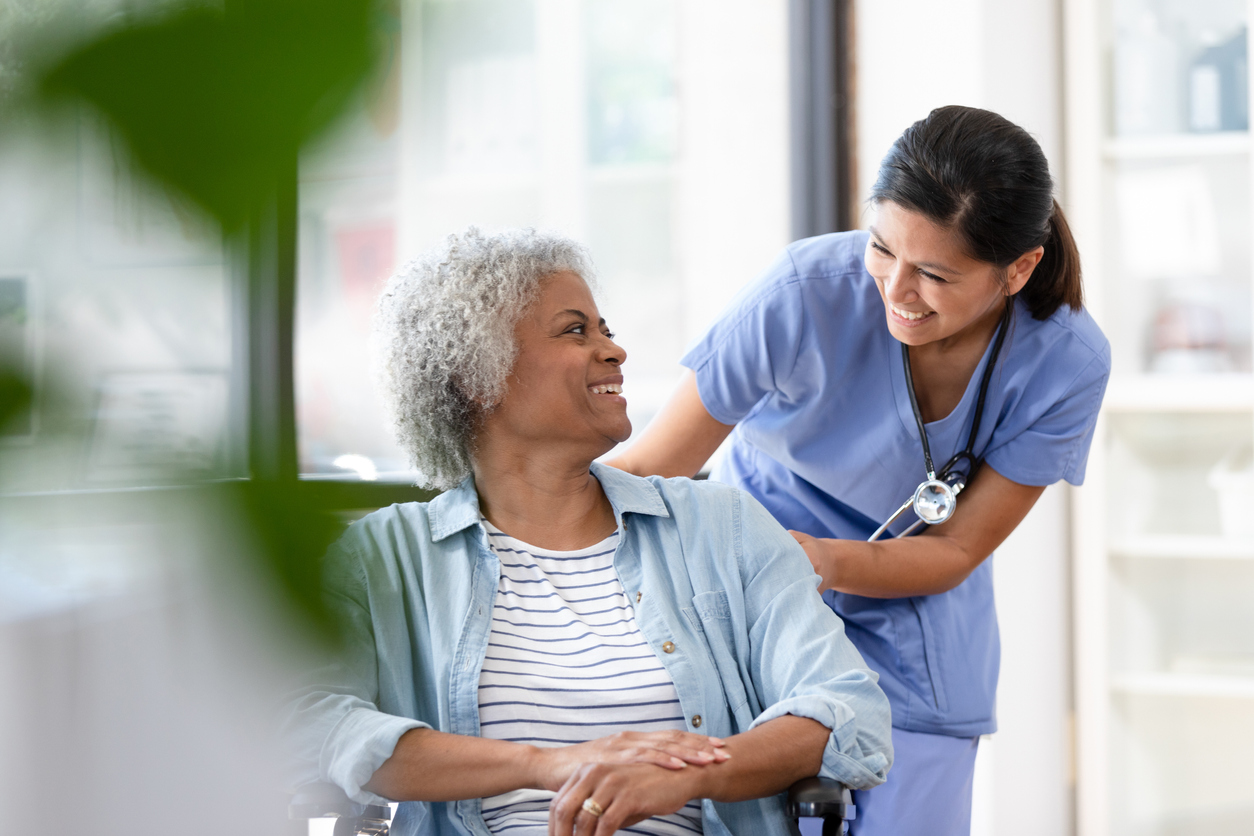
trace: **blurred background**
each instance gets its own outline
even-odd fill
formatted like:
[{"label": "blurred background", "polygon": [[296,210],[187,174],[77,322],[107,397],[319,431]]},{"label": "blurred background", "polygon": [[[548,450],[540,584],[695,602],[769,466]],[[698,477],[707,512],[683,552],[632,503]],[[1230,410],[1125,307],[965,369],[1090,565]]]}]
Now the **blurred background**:
[{"label": "blurred background", "polygon": [[[1054,486],[994,559],[1003,648],[998,731],[980,745],[973,833],[984,835],[1177,836],[1250,834],[1254,800],[1248,754],[1254,747],[1254,421],[1249,4],[1244,0],[386,0],[368,5],[370,58],[323,121],[301,130],[261,195],[236,215],[134,150],[139,129],[88,84],[47,119],[15,107],[0,113],[0,358],[31,399],[14,398],[0,433],[0,822],[5,833],[278,833],[285,813],[270,720],[287,672],[300,665],[319,626],[306,567],[334,528],[381,504],[422,498],[384,423],[370,383],[366,337],[373,301],[387,276],[446,232],[469,224],[553,227],[589,244],[598,267],[607,317],[629,354],[626,394],[639,433],[677,382],[682,349],[792,239],[863,225],[862,204],[881,157],[902,129],[940,104],[994,109],[1030,130],[1048,155],[1084,258],[1088,305],[1112,342],[1115,367],[1083,489]],[[44,3],[8,0],[0,8],[0,92],[18,88],[40,65],[17,48],[61,26]],[[92,0],[60,54],[189,4]],[[272,484],[284,499],[229,492]],[[324,538],[292,539],[315,522]]]}]

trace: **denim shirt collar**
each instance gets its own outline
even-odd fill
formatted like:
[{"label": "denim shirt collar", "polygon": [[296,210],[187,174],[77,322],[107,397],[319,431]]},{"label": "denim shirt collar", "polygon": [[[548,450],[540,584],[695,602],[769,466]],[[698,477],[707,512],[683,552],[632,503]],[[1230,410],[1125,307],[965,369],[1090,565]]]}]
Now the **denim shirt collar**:
[{"label": "denim shirt collar", "polygon": [[[600,483],[614,511],[616,519],[620,522],[624,514],[637,513],[666,518],[670,515],[658,489],[651,481],[598,462],[592,462],[590,470]],[[468,476],[459,486],[438,496],[429,503],[428,510],[432,540],[438,541],[478,523],[480,516],[478,497],[472,476]]]}]

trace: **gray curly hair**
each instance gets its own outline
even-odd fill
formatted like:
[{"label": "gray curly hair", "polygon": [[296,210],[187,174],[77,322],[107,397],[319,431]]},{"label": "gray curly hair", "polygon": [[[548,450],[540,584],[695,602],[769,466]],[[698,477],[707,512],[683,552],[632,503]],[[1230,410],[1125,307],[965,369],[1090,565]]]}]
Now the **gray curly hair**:
[{"label": "gray curly hair", "polygon": [[419,475],[419,483],[444,490],[458,484],[470,473],[473,435],[478,418],[501,401],[518,350],[513,328],[538,295],[542,278],[557,272],[572,271],[595,287],[591,259],[583,245],[556,234],[521,228],[488,234],[472,226],[448,238],[403,267],[385,286],[374,318],[373,337],[377,381],[398,440]]}]

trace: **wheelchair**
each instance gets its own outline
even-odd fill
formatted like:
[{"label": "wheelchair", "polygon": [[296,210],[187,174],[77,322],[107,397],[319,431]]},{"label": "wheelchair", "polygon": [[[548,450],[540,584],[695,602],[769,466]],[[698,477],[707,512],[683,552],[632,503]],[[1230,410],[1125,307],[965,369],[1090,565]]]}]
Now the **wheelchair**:
[{"label": "wheelchair", "polygon": [[[334,836],[388,836],[391,813],[390,807],[383,805],[365,805],[351,801],[339,787],[328,783],[315,783],[303,786],[296,793],[289,806],[289,818],[293,826],[292,836],[307,836],[309,819],[335,817]],[[827,778],[813,777],[796,782],[789,789],[785,813],[795,821],[800,817],[823,819],[822,836],[845,836],[848,832],[848,822],[856,818],[856,809],[849,789],[839,782]]]}]

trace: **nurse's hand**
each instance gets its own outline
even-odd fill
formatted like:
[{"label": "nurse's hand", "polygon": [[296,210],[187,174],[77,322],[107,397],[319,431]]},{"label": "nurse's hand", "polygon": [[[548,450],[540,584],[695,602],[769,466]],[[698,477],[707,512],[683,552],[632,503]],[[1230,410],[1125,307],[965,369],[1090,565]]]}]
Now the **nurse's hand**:
[{"label": "nurse's hand", "polygon": [[830,541],[820,539],[799,531],[789,530],[789,534],[799,543],[809,559],[815,571],[820,577],[819,590],[831,589],[835,584],[835,575],[836,561],[832,559],[830,551]]}]

